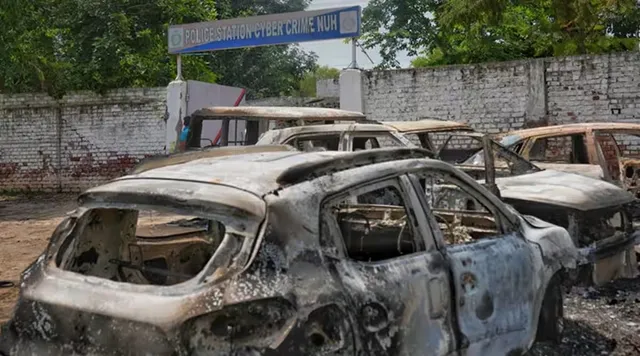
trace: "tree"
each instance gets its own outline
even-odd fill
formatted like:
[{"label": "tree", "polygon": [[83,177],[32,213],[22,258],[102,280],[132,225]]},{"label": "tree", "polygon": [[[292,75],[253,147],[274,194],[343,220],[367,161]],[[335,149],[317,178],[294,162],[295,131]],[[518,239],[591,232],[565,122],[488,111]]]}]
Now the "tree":
[{"label": "tree", "polygon": [[[0,92],[16,92],[45,91],[58,97],[70,90],[93,90],[100,93],[110,88],[164,86],[176,77],[176,64],[174,56],[168,54],[166,34],[169,24],[188,23],[277,12],[301,10],[307,6],[307,0],[217,0],[108,0],[2,0],[0,4],[0,61],[4,64],[0,71]],[[250,98],[295,93],[303,74],[315,66],[316,55],[306,53],[295,46],[270,46],[182,56],[184,78],[245,87]]]},{"label": "tree", "polygon": [[634,0],[448,0],[373,0],[363,13],[363,28],[366,48],[380,45],[382,49],[383,67],[398,66],[394,53],[400,50],[408,50],[410,55],[421,54],[412,64],[417,67],[422,66],[510,60],[524,58],[580,54],[593,54],[633,50],[638,44],[637,32],[640,27],[640,11]]},{"label": "tree", "polygon": [[[2,69],[2,92],[46,91],[55,96],[61,96],[65,91],[89,89],[99,92],[117,87],[166,85],[175,75],[175,63],[167,53],[166,32],[169,22],[183,22],[202,21],[216,16],[213,0],[161,0],[150,2],[139,0],[113,0],[109,1],[93,0],[7,0],[2,2],[0,13],[2,17],[0,50],[7,59]],[[185,60],[184,66],[185,72],[196,78],[204,80],[216,80],[205,59],[193,57]]]},{"label": "tree", "polygon": [[[313,53],[306,53],[298,45],[278,45],[211,52],[207,56],[212,68],[218,75],[218,82],[222,84],[247,88],[247,98],[260,98],[276,96],[287,96],[295,94],[299,89],[300,82],[304,75],[316,67],[317,56]],[[309,5],[309,0],[218,0],[216,7],[220,19],[242,17],[304,10]]]},{"label": "tree", "polygon": [[363,10],[362,37],[361,41],[364,47],[368,49],[379,46],[382,59],[381,67],[398,67],[399,63],[395,56],[398,51],[407,51],[409,56],[413,56],[424,50],[433,48],[437,33],[437,28],[430,14],[435,12],[439,6],[439,0],[371,0]]},{"label": "tree", "polygon": [[299,96],[306,97],[314,97],[317,95],[316,90],[316,84],[317,80],[321,80],[332,79],[336,80],[339,78],[340,72],[338,69],[326,66],[319,66],[315,70],[307,72],[302,79],[300,83],[300,87]]}]

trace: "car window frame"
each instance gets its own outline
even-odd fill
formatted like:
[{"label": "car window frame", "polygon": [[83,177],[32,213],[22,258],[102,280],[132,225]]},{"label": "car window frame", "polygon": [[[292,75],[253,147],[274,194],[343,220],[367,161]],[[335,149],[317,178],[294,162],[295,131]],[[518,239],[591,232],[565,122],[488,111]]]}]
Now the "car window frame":
[{"label": "car window frame", "polygon": [[375,138],[380,147],[379,137],[385,136],[389,138],[399,145],[399,147],[405,146],[405,144],[389,131],[351,131],[345,133],[344,139],[346,142],[346,147],[344,147],[344,151],[353,151],[353,138],[358,137],[370,137]]},{"label": "car window frame", "polygon": [[[346,188],[336,193],[327,196],[321,201],[319,210],[320,240],[326,253],[325,247],[329,244],[334,248],[338,255],[329,256],[338,259],[345,259],[352,262],[372,266],[413,258],[418,255],[430,253],[437,249],[437,242],[427,219],[415,213],[416,205],[420,205],[419,197],[407,177],[405,174],[370,181]],[[407,213],[407,218],[413,225],[414,242],[421,245],[425,248],[410,254],[402,255],[383,260],[373,261],[361,261],[350,257],[341,231],[335,218],[331,217],[328,209],[334,204],[354,195],[359,195],[374,191],[388,186],[392,186],[398,189],[404,204],[404,208]],[[323,225],[326,225],[331,233],[330,236],[323,236],[325,232]]]},{"label": "car window frame", "polygon": [[[588,163],[576,163],[562,162],[543,160],[535,160],[535,162],[539,162],[553,164],[592,164],[594,158],[590,149],[593,138],[589,131],[580,131],[582,132],[568,133],[556,133],[534,136],[528,138],[529,142],[527,142],[526,146],[522,146],[526,149],[526,158],[523,154],[522,156],[528,160],[534,162],[531,158],[531,150],[535,144],[538,140],[543,139],[562,137],[569,137],[571,140],[571,145],[573,144],[573,140],[572,136],[583,135],[583,142],[585,149],[587,155]],[[571,149],[573,150],[573,146]]]},{"label": "car window frame", "polygon": [[[502,208],[497,206],[480,190],[473,186],[468,184],[461,179],[454,173],[434,168],[427,169],[436,174],[440,174],[449,177],[460,188],[477,200],[488,210],[493,214],[496,219],[496,225],[500,231],[496,238],[501,238],[508,235],[511,232],[515,232],[520,238],[524,239],[517,224],[513,223],[504,213]],[[421,208],[426,216],[431,229],[431,233],[435,238],[438,249],[444,251],[449,246],[445,241],[443,234],[436,220],[433,212],[427,200],[425,192],[418,195]],[[413,172],[407,175],[415,191],[419,191],[424,192],[425,188],[421,186],[419,176],[422,172]],[[467,189],[460,187],[465,186]]]},{"label": "car window frame", "polygon": [[329,131],[327,132],[322,132],[306,133],[294,134],[285,139],[283,142],[284,145],[288,145],[292,147],[297,148],[297,146],[293,145],[292,142],[301,139],[317,137],[330,136],[337,135],[339,140],[338,147],[338,151],[340,151],[342,147],[342,142],[344,137],[344,133],[340,132]]}]

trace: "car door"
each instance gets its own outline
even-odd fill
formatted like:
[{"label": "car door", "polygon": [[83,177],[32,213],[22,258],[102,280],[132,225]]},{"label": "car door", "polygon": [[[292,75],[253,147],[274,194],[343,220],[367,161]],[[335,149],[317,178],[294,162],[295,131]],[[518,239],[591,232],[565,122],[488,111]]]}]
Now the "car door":
[{"label": "car door", "polygon": [[536,267],[542,266],[540,256],[522,236],[507,208],[494,196],[473,180],[460,178],[464,173],[453,171],[447,172],[429,168],[410,177],[417,190],[426,186],[425,194],[421,196],[425,213],[432,226],[439,247],[445,255],[451,270],[455,295],[454,300],[458,325],[461,333],[461,347],[467,350],[467,355],[496,355],[505,354],[512,350],[526,350],[534,334],[531,329],[536,320],[535,291],[540,287]]},{"label": "car door", "polygon": [[352,307],[352,312],[359,332],[363,355],[446,355],[454,351],[456,343],[452,322],[450,283],[443,255],[436,248],[423,215],[412,214],[419,205],[418,195],[409,187],[407,177],[391,179],[358,187],[327,200],[322,209],[322,234],[331,237],[340,248],[333,260],[337,277],[342,281],[346,297]]}]

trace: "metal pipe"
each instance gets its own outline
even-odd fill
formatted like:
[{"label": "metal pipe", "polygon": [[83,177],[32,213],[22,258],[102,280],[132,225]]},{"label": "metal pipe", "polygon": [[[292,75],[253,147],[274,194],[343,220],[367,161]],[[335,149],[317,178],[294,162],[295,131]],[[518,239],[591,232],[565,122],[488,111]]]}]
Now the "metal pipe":
[{"label": "metal pipe", "polygon": [[357,59],[357,45],[356,38],[352,38],[351,42],[352,46],[352,60],[350,65],[349,66],[349,67],[354,69],[358,68]]},{"label": "metal pipe", "polygon": [[221,131],[220,146],[228,146],[229,142],[229,129],[230,119],[226,118],[222,120]]},{"label": "metal pipe", "polygon": [[180,54],[178,54],[177,57],[177,75],[175,80],[177,81],[181,81],[183,80],[182,71],[182,59]]}]

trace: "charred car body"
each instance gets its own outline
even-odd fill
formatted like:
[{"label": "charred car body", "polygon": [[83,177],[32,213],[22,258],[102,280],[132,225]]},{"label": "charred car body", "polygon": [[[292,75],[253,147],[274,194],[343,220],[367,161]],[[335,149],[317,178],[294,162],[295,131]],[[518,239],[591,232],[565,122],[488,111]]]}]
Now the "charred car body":
[{"label": "charred car body", "polygon": [[[337,109],[309,107],[254,107],[250,106],[228,107],[221,106],[204,108],[196,111],[191,115],[191,133],[186,143],[186,150],[192,150],[211,146],[215,147],[233,145],[254,145],[261,134],[273,129],[314,124],[326,124],[352,122],[366,123],[368,121],[362,113],[358,112]],[[211,121],[219,121],[221,127],[216,137],[203,137],[204,124]],[[244,130],[238,132],[238,126],[245,126]]]},{"label": "charred car body", "polygon": [[586,268],[582,269],[594,284],[600,285],[617,278],[633,278],[638,276],[637,259],[633,246],[640,243],[640,233],[633,228],[631,211],[635,205],[635,199],[631,194],[613,184],[581,175],[541,168],[528,161],[514,152],[492,140],[488,135],[468,132],[452,134],[438,151],[446,151],[450,145],[455,146],[460,145],[478,147],[475,154],[461,162],[454,162],[457,167],[479,180],[485,179],[489,187],[505,201],[524,214],[531,215],[564,227],[570,232],[576,245],[581,247],[582,261]]},{"label": "charred car body", "polygon": [[[617,186],[594,178],[562,171],[544,170],[528,161],[514,152],[495,142],[487,135],[475,132],[468,125],[449,121],[427,120],[390,122],[379,125],[381,131],[385,129],[395,137],[401,136],[406,139],[397,141],[408,147],[418,146],[436,152],[436,158],[455,164],[464,171],[479,180],[483,180],[488,189],[524,214],[535,216],[543,220],[553,222],[568,229],[582,253],[583,276],[578,280],[599,285],[617,278],[632,278],[638,276],[637,259],[632,247],[640,242],[640,234],[634,230],[630,213],[635,204],[633,196]],[[351,124],[347,125],[315,125],[270,131],[262,135],[257,144],[286,144],[302,149],[307,149],[296,144],[296,138],[300,136],[321,146],[336,150],[352,150],[355,146],[342,138],[343,145],[327,146],[323,140],[358,136],[360,131],[369,131],[372,124]],[[326,131],[331,131],[335,137],[326,136]]]},{"label": "charred car body", "polygon": [[640,143],[640,124],[628,123],[608,123],[588,123],[557,125],[519,130],[501,134],[497,136],[501,143],[527,159],[541,166],[563,171],[572,172],[608,181],[618,185],[628,190],[636,196],[640,195],[640,156],[630,148]]},{"label": "charred car body", "polygon": [[[518,213],[464,173],[442,161],[429,159],[426,151],[418,149],[382,149],[353,152],[293,152],[285,148],[247,154],[244,148],[217,153],[205,150],[197,160],[169,159],[81,194],[79,209],[58,226],[44,254],[22,274],[20,297],[13,316],[0,335],[0,354],[11,355],[137,354],[180,355],[521,355],[537,340],[558,340],[562,329],[562,297],[560,282],[564,270],[575,267],[578,253],[566,229]],[[455,186],[485,210],[466,211],[463,207],[444,204],[437,192],[441,186]],[[142,218],[142,210],[152,210],[152,218]]]}]

